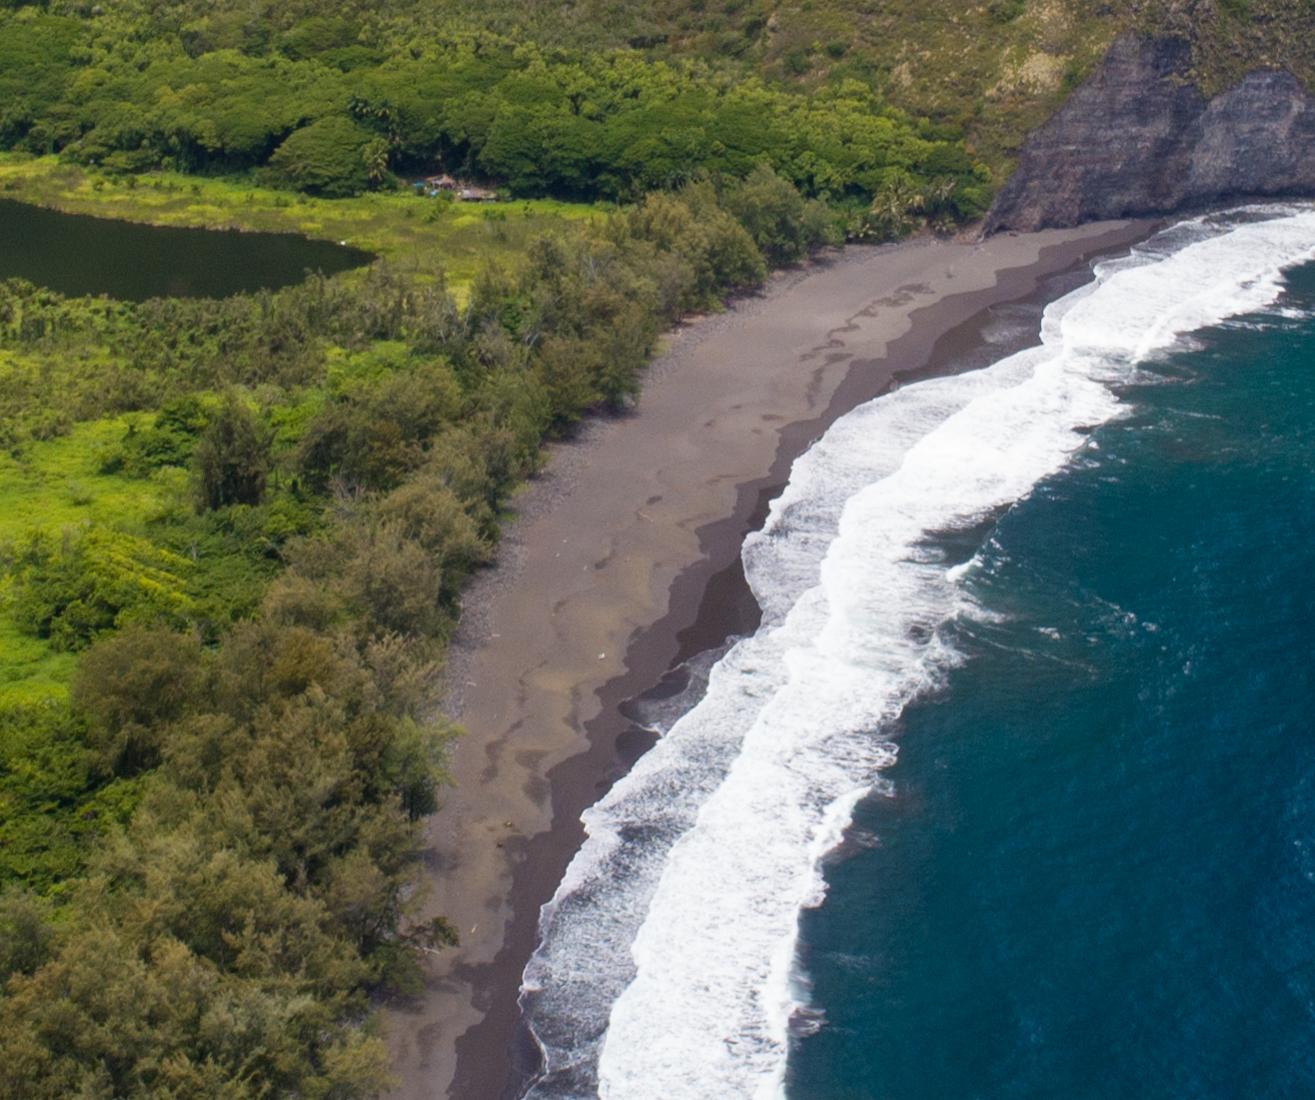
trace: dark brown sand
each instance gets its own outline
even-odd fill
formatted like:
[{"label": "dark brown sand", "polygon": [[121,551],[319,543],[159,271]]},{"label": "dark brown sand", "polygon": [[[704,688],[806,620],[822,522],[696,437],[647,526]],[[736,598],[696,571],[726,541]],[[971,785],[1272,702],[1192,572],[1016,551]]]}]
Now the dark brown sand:
[{"label": "dark brown sand", "polygon": [[453,790],[427,827],[428,911],[446,915],[461,932],[461,947],[433,957],[421,996],[386,1006],[385,1027],[400,1083],[395,1100],[502,1100],[534,1069],[534,1051],[519,1025],[516,1000],[522,970],[533,948],[539,907],[550,897],[583,836],[579,816],[647,745],[619,711],[620,704],[652,688],[675,663],[755,624],[756,609],[740,574],[738,549],[788,475],[790,464],[836,417],[887,389],[896,376],[945,368],[973,344],[987,308],[1033,296],[1046,280],[1098,254],[1122,248],[1148,233],[1146,223],[1106,223],[1069,230],[990,238],[983,242],[922,240],[894,247],[855,247],[774,279],[763,293],[680,329],[649,371],[636,413],[589,422],[574,440],[553,447],[545,471],[520,497],[496,567],[479,576],[467,591],[462,625],[451,655],[446,707],[468,730],[452,754]]}]

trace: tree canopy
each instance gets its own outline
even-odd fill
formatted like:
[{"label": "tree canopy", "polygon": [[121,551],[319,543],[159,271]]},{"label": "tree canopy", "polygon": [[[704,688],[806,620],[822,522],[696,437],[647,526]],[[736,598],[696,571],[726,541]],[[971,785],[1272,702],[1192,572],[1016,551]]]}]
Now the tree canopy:
[{"label": "tree canopy", "polygon": [[514,194],[628,200],[707,175],[741,178],[766,165],[807,194],[869,201],[894,171],[953,180],[949,205],[958,217],[980,214],[989,196],[989,174],[966,155],[959,137],[891,107],[866,83],[851,79],[805,93],[695,60],[654,61],[629,48],[590,52],[549,49],[481,33],[449,33],[401,45],[374,37],[349,16],[308,16],[279,35],[235,38],[212,25],[142,34],[148,19],[129,10],[77,19],[14,11],[0,16],[0,47],[14,58],[14,96],[0,124],[0,143],[130,171],[165,166],[196,172],[264,168],[269,179],[319,195],[348,195],[386,183],[390,172],[426,171],[439,165],[492,180]]}]

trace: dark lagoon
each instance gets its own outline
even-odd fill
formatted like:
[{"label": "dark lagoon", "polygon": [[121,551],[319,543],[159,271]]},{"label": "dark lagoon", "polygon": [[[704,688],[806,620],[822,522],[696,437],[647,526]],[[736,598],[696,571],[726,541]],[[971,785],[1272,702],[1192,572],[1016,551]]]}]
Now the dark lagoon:
[{"label": "dark lagoon", "polygon": [[374,259],[368,252],[298,235],[148,226],[136,223],[54,211],[10,200],[0,200],[0,278],[22,278],[70,296],[103,295],[136,302],[153,297],[221,297],[262,289],[275,289],[301,281],[312,270],[329,275],[363,265]]}]

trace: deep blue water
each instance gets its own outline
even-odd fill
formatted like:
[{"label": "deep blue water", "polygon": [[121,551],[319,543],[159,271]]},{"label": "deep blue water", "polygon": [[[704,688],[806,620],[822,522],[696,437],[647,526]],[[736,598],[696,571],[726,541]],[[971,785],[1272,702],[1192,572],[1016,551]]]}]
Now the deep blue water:
[{"label": "deep blue water", "polygon": [[1148,381],[1118,390],[1131,414],[1095,430],[1091,447],[992,522],[981,564],[962,583],[990,614],[957,621],[947,629],[964,658],[939,689],[906,709],[894,733],[899,759],[884,774],[891,788],[860,803],[847,843],[826,868],[827,900],[802,915],[800,957],[825,1023],[791,1046],[787,1083],[791,1100],[1066,1097],[1315,1097],[1315,584],[1315,264],[1288,274],[1287,318],[1268,312],[1213,328],[1152,365]]}]

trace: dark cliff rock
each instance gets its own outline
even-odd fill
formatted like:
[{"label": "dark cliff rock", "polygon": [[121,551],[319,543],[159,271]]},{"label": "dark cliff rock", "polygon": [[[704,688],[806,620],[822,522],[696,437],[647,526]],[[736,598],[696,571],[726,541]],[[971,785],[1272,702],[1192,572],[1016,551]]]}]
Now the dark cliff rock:
[{"label": "dark cliff rock", "polygon": [[1188,78],[1190,48],[1184,40],[1126,37],[1116,41],[1098,69],[1050,120],[1027,138],[1016,170],[1000,192],[986,220],[985,232],[1075,225],[1088,220],[1163,213],[1239,197],[1315,195],[1315,100],[1289,72],[1253,71],[1234,87],[1208,100]]}]

